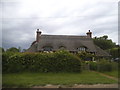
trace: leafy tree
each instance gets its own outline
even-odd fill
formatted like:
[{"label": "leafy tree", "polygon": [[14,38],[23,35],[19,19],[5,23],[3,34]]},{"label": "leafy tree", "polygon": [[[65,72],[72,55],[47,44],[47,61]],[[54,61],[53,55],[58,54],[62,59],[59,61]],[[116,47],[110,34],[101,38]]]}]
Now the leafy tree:
[{"label": "leafy tree", "polygon": [[109,40],[107,35],[105,35],[101,37],[97,37],[93,38],[94,43],[98,46],[104,50],[108,50],[109,49],[117,47],[115,46],[117,45],[113,42],[112,41],[110,38]]},{"label": "leafy tree", "polygon": [[118,48],[113,48],[109,50],[111,55],[112,55],[113,58],[117,58],[120,57],[120,47]]},{"label": "leafy tree", "polygon": [[84,52],[79,52],[78,54],[78,58],[79,56],[81,60],[88,60],[86,61],[91,60],[92,60],[92,57],[96,56],[90,53]]},{"label": "leafy tree", "polygon": [[15,48],[17,47],[12,47],[8,49],[7,48],[6,52],[19,52],[19,49]]},{"label": "leafy tree", "polygon": [[22,52],[26,52],[27,50],[28,49],[23,49]]},{"label": "leafy tree", "polygon": [[0,52],[4,52],[5,51],[4,48],[0,47]]},{"label": "leafy tree", "polygon": [[18,47],[19,51],[20,53],[21,51],[21,47]]},{"label": "leafy tree", "polygon": [[108,36],[106,34],[105,36],[104,34],[103,39],[107,40]]}]

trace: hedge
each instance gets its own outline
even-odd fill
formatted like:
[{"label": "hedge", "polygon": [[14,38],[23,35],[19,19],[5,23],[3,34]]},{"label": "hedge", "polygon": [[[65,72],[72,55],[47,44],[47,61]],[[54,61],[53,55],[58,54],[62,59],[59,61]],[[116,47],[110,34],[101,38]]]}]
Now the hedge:
[{"label": "hedge", "polygon": [[90,68],[90,70],[95,70],[95,72],[98,68],[98,64],[95,62],[90,62],[90,66],[89,64]]},{"label": "hedge", "polygon": [[50,53],[13,53],[15,54],[3,53],[2,56],[2,60],[3,72],[22,72],[26,71],[31,72],[80,72],[81,70],[81,63],[79,58],[72,54],[66,51],[56,51],[58,52]]},{"label": "hedge", "polygon": [[106,72],[107,70],[107,72],[115,70],[118,70],[118,63],[115,62],[111,62],[107,60],[103,59],[100,60],[96,62],[89,62],[89,64],[90,68],[89,66],[90,70],[93,70],[101,72]]}]

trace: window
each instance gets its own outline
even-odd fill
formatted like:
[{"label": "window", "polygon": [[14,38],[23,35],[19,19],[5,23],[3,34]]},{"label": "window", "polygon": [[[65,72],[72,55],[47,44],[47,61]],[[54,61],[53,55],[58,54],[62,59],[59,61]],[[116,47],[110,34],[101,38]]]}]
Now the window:
[{"label": "window", "polygon": [[61,46],[60,45],[59,49],[63,50],[67,48],[63,46]]},{"label": "window", "polygon": [[79,51],[86,51],[86,47],[80,47],[76,49]]},{"label": "window", "polygon": [[52,51],[54,49],[50,46],[45,46],[44,48],[43,46],[43,51]]}]

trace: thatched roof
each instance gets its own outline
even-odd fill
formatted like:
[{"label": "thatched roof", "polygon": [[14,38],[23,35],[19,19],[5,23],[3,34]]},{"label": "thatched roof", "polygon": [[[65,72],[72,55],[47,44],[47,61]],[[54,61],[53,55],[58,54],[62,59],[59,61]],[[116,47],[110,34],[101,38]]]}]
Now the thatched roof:
[{"label": "thatched roof", "polygon": [[110,56],[107,52],[103,50],[99,47],[95,45],[97,51],[96,54],[98,56]]},{"label": "thatched roof", "polygon": [[87,36],[80,36],[64,35],[41,35],[40,37],[40,41],[38,42],[34,42],[28,50],[28,52],[30,52],[43,51],[43,48],[46,46],[52,47],[53,52],[54,51],[58,50],[61,46],[63,46],[67,49],[65,50],[72,51],[77,51],[77,48],[84,46],[88,52],[94,52],[97,54],[95,55],[101,56],[102,54],[106,56],[108,56],[108,53],[107,53],[103,50],[96,46],[95,45],[92,39],[93,38],[91,38]]},{"label": "thatched roof", "polygon": [[61,35],[41,35],[40,42],[38,44],[38,50],[40,50],[45,46],[52,46],[53,48],[53,50],[55,50],[59,49],[60,45],[61,46],[67,47],[65,48],[70,51],[74,51],[81,46],[84,46],[88,48],[89,52],[95,52],[96,50],[94,45],[92,39],[86,36],[75,36]]}]

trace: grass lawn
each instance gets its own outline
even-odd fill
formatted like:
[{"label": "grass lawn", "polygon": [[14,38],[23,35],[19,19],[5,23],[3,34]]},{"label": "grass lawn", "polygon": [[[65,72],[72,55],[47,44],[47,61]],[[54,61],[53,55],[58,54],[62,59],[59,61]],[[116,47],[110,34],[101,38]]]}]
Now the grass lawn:
[{"label": "grass lawn", "polygon": [[40,86],[48,84],[61,85],[67,85],[82,84],[108,84],[117,83],[117,81],[107,78],[95,72],[83,71],[85,72],[79,73],[30,73],[26,72],[22,73],[15,73],[3,74],[3,87],[25,87]]},{"label": "grass lawn", "polygon": [[111,76],[118,78],[118,71],[112,71],[110,72],[103,72],[103,73],[108,75]]}]

